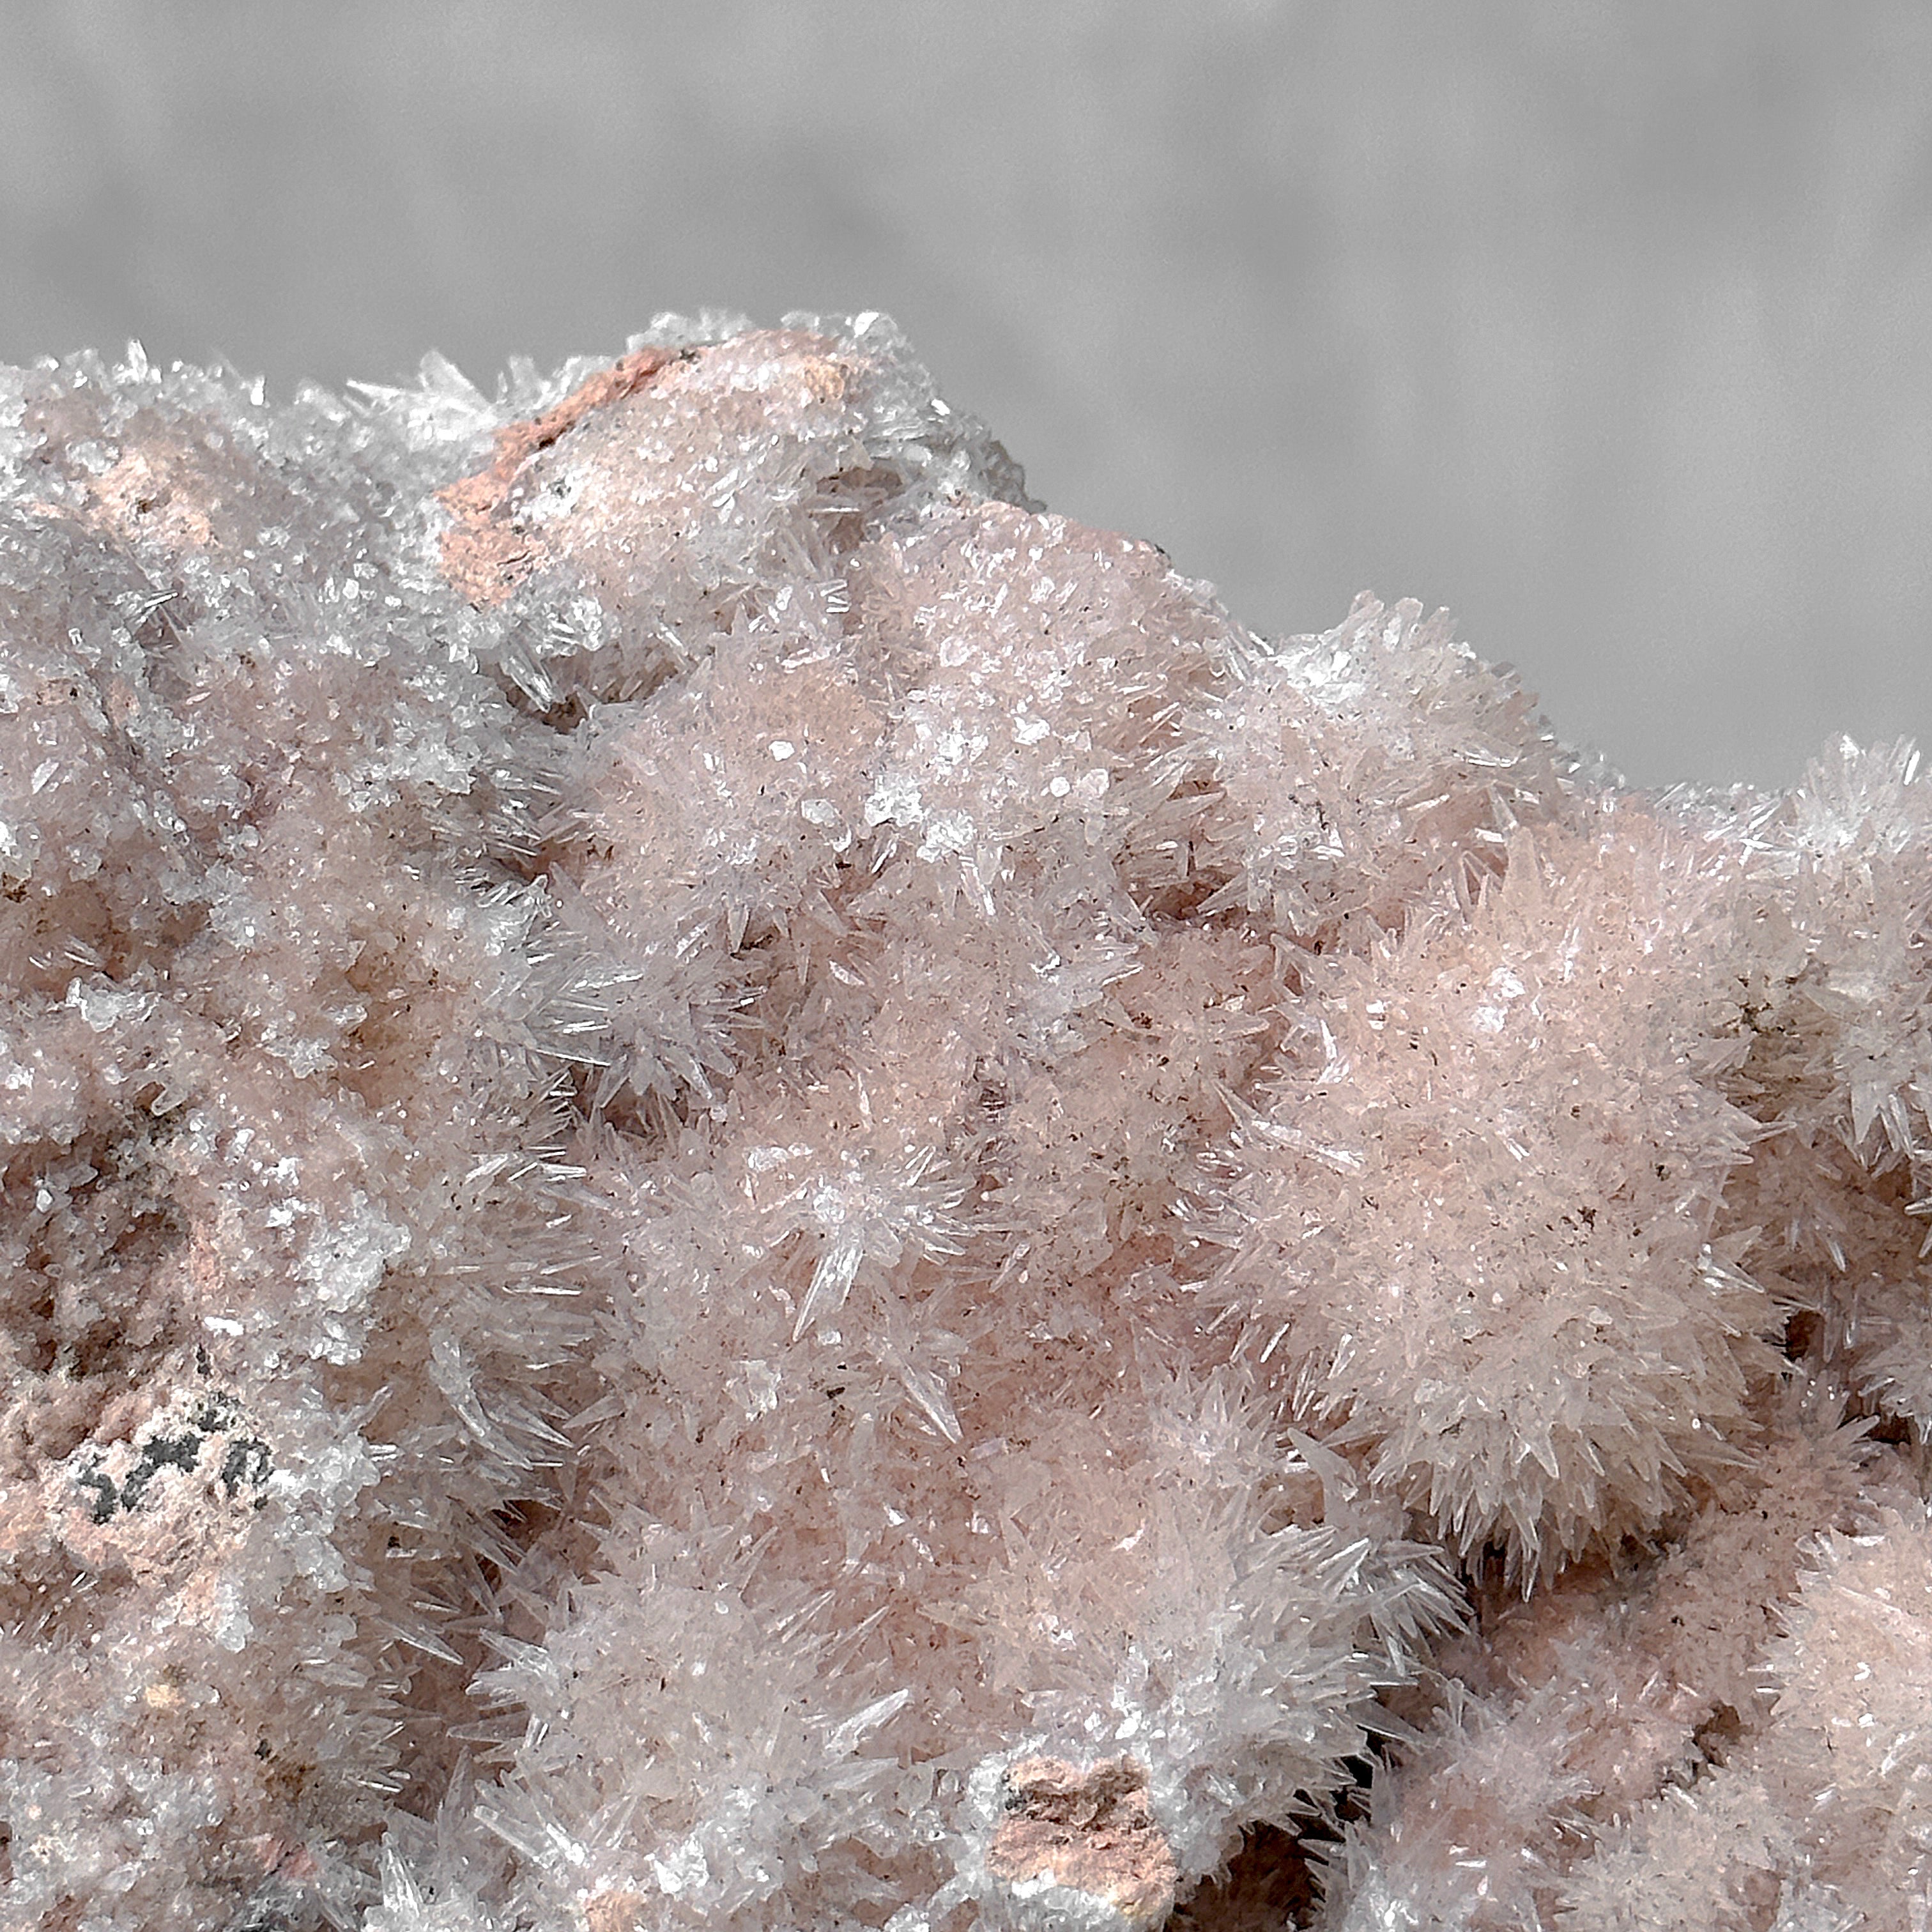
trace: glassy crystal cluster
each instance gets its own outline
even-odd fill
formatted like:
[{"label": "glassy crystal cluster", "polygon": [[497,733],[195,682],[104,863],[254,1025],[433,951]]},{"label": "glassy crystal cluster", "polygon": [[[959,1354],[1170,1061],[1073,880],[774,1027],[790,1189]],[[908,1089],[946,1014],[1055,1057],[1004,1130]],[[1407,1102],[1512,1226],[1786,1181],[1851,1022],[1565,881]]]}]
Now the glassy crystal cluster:
[{"label": "glassy crystal cluster", "polygon": [[1042,512],[998,445],[941,401],[884,320],[663,322],[614,364],[514,369],[492,398],[433,358],[416,386],[268,404],[228,375],[79,358],[0,376],[0,1924],[69,1932],[670,1932],[670,1929],[1225,1927],[1912,1929],[1932,1913],[1932,1535],[1922,1442],[1932,1424],[1931,793],[1908,748],[1832,750],[1790,795],[1636,794],[1554,742],[1522,692],[1414,606],[1363,600],[1325,635],[1264,642],[1149,548]]}]

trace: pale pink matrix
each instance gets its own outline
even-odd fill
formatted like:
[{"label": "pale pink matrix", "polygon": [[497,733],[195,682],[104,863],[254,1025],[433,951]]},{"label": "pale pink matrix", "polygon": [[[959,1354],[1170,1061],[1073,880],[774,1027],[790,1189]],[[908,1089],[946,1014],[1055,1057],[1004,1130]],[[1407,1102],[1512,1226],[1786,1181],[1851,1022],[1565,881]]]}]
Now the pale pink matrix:
[{"label": "pale pink matrix", "polygon": [[1120,1932],[1317,1925],[1328,1932],[1922,1932],[1932,1921],[1932,792],[1910,746],[1829,748],[1792,793],[1636,793],[1553,738],[1527,695],[1416,604],[1363,598],[1322,635],[1263,640],[1150,546],[1044,512],[980,425],[948,408],[883,318],[661,320],[621,356],[476,388],[434,357],[413,386],[269,402],[230,374],[82,357],[0,375],[0,1927],[62,1932]]}]

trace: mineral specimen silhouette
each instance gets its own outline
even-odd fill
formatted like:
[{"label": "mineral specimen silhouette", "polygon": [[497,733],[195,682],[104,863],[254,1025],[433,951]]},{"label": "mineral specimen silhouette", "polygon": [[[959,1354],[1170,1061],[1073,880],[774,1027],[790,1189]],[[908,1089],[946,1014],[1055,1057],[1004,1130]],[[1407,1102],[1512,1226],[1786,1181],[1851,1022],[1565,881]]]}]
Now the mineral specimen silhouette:
[{"label": "mineral specimen silhouette", "polygon": [[1526,694],[1417,606],[1364,597],[1324,634],[1265,641],[1150,546],[1046,513],[981,427],[945,405],[886,320],[664,318],[616,360],[512,371],[491,396],[432,357],[413,386],[278,403],[229,374],[82,357],[0,374],[0,1924],[76,1932],[659,1932],[659,1928],[1911,1928],[1932,1915],[1931,1243],[1932,794],[1909,747],[1830,749],[1792,793],[1636,793],[1552,736]]}]

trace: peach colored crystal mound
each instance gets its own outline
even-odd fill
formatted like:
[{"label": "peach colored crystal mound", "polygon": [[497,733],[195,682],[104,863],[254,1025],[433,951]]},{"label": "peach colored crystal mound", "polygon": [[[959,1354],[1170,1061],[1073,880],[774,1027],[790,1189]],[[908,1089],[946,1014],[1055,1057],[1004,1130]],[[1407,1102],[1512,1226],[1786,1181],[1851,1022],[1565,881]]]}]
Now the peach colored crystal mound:
[{"label": "peach colored crystal mound", "polygon": [[616,362],[512,371],[491,397],[433,358],[413,387],[266,402],[229,375],[83,358],[0,374],[0,1924],[69,1932],[654,1932],[674,1928],[1626,1928],[1922,1932],[1932,1912],[1932,1266],[1922,1258],[1932,1199],[1932,794],[1908,748],[1832,749],[1790,795],[1632,793],[1552,740],[1525,694],[1414,605],[1362,601],[1326,634],[1264,642],[1148,547],[1041,512],[998,445],[941,401],[885,321],[663,320]]}]

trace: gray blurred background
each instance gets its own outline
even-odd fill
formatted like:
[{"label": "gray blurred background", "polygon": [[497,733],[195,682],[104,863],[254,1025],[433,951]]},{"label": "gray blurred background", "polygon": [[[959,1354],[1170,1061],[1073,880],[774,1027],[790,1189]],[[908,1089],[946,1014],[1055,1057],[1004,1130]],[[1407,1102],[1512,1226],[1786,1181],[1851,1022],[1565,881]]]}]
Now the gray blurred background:
[{"label": "gray blurred background", "polygon": [[694,0],[668,4],[112,4],[0,7],[0,359],[140,338],[158,358],[225,357],[284,391],[299,377],[395,379],[434,345],[487,386],[507,354],[613,351],[659,309],[888,309],[953,398],[988,418],[1054,508],[1154,539],[1264,631],[1326,628],[1361,586],[1449,604],[1481,653],[1516,664],[1565,737],[1598,747],[1636,780],[1792,782],[1828,735],[1932,736],[1932,7],[1924,0]]}]

